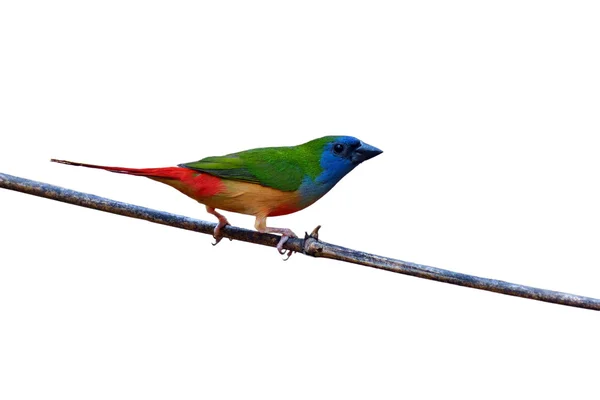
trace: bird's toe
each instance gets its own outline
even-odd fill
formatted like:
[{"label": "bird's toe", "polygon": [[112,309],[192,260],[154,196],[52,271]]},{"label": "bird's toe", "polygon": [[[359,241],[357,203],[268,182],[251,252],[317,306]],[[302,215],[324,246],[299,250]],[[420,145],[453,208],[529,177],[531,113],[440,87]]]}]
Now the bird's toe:
[{"label": "bird's toe", "polygon": [[291,230],[289,235],[283,235],[278,243],[276,247],[278,251],[281,255],[287,255],[284,261],[287,261],[291,256],[294,252],[293,250],[287,250],[283,248],[283,245],[287,242],[290,237],[297,237]]},{"label": "bird's toe", "polygon": [[[215,228],[213,233],[213,237],[216,241],[211,245],[215,246],[220,243],[221,240],[223,239],[222,228],[229,224],[228,223],[224,223],[224,224],[219,223]],[[230,242],[233,239],[229,238]]]}]

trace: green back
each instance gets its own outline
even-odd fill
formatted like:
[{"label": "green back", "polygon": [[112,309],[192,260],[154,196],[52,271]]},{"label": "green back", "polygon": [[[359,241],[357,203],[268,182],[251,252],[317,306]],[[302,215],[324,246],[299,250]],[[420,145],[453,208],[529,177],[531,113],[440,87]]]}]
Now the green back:
[{"label": "green back", "polygon": [[208,157],[195,162],[186,163],[179,166],[207,173],[221,178],[249,182],[284,191],[294,191],[299,188],[305,176],[315,179],[322,171],[320,161],[325,145],[334,140],[336,136],[327,136],[297,146],[285,147],[258,148],[222,156]]}]

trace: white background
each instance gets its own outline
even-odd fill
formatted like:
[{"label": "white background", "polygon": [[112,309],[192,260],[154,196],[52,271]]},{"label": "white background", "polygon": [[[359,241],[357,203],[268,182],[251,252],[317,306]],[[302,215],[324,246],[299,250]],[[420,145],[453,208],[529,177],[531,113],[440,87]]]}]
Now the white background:
[{"label": "white background", "polygon": [[[322,223],[321,239],[361,250],[476,275],[600,298],[599,205],[600,16],[596,2],[519,1],[309,2],[138,2],[2,1],[0,17],[0,171],[140,205],[210,220],[203,207],[172,189],[149,180],[49,163],[50,158],[135,167],[168,166],[254,147],[298,144],[326,134],[350,134],[385,150],[382,155],[361,165],[319,202],[298,214],[268,220],[302,233]],[[225,240],[213,249],[210,237],[0,189],[0,397],[4,399],[143,399],[520,398],[598,398],[599,313],[432,282],[353,265],[295,255],[285,264],[274,249]],[[227,214],[232,224],[252,228],[253,217]]]}]

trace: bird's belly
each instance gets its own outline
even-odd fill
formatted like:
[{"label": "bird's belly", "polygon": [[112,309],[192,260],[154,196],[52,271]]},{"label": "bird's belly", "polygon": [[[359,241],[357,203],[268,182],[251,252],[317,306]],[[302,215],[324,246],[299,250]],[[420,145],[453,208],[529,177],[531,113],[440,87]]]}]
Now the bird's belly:
[{"label": "bird's belly", "polygon": [[287,192],[247,182],[228,180],[212,176],[208,174],[203,174],[190,170],[190,174],[178,179],[173,179],[152,177],[151,179],[161,182],[173,187],[183,193],[201,203],[214,208],[239,213],[258,216],[274,216],[290,214],[304,208],[309,205],[301,202],[299,191]]},{"label": "bird's belly", "polygon": [[237,181],[222,180],[223,188],[219,193],[212,196],[201,198],[197,198],[198,201],[208,206],[223,210],[250,215],[273,216],[289,214],[298,211],[303,208],[299,206],[299,196],[298,192],[286,192],[252,183]]}]

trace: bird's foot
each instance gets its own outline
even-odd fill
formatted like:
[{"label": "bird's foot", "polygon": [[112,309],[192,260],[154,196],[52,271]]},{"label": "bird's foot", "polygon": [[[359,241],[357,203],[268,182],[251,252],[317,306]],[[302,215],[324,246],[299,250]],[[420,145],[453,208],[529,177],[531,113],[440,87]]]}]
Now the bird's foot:
[{"label": "bird's foot", "polygon": [[[211,244],[214,246],[216,246],[222,240],[224,236],[222,234],[221,229],[227,225],[229,225],[229,223],[227,222],[223,224],[220,223],[216,226],[214,231],[213,233],[213,237],[215,240],[215,242]],[[231,242],[231,240],[233,239],[229,238]]]},{"label": "bird's foot", "polygon": [[293,253],[293,250],[287,250],[283,249],[284,244],[288,241],[289,238],[297,238],[297,236],[294,232],[287,228],[280,228],[270,227],[266,226],[266,216],[260,215],[256,217],[255,226],[256,230],[260,232],[267,233],[271,233],[280,234],[281,237],[276,247],[279,253],[283,255],[287,253],[287,258],[284,259],[285,262]]},{"label": "bird's foot", "polygon": [[[217,217],[219,222],[215,228],[213,234],[215,241],[216,242],[211,245],[215,246],[222,240],[223,236],[221,232],[222,228],[229,224],[229,223],[225,216],[219,213],[212,207],[206,206],[207,212]],[[233,239],[229,238],[231,242],[231,240]]]},{"label": "bird's foot", "polygon": [[294,252],[291,250],[287,250],[283,249],[283,245],[287,242],[289,238],[297,238],[297,236],[294,232],[289,229],[285,228],[269,228],[269,233],[278,233],[282,235],[281,238],[276,247],[279,253],[286,256],[285,261],[289,259]]}]

